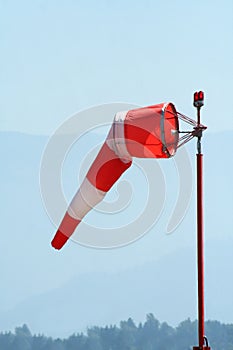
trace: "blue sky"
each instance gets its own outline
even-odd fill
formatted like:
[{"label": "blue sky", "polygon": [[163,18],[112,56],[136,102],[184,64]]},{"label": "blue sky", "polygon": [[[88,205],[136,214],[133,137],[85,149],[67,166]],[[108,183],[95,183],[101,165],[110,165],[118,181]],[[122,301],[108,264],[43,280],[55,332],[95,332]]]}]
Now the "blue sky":
[{"label": "blue sky", "polygon": [[[225,254],[224,247],[230,247],[232,220],[232,165],[225,150],[232,149],[233,120],[232,116],[233,26],[233,2],[229,0],[182,1],[148,0],[139,1],[75,0],[0,0],[0,95],[0,131],[13,131],[32,134],[33,137],[17,134],[2,134],[1,158],[5,166],[2,172],[2,211],[4,220],[2,229],[0,263],[2,282],[0,311],[5,310],[10,319],[9,323],[0,322],[0,328],[5,330],[25,322],[33,325],[32,319],[24,319],[24,312],[19,312],[21,318],[15,318],[7,311],[28,298],[59,288],[69,281],[87,273],[108,272],[115,273],[158,261],[174,252],[187,254],[191,248],[190,262],[195,265],[196,234],[195,221],[195,192],[187,214],[175,235],[165,235],[165,228],[175,202],[174,192],[178,187],[175,167],[166,160],[166,184],[168,191],[164,213],[155,228],[142,239],[121,249],[101,250],[90,249],[70,242],[62,252],[56,252],[49,245],[55,229],[43,209],[39,186],[40,161],[48,137],[35,137],[34,135],[50,135],[70,116],[82,110],[104,103],[119,102],[140,105],[148,105],[168,101],[174,102],[180,112],[195,117],[195,111],[192,105],[193,92],[201,89],[205,90],[206,98],[202,115],[204,124],[208,125],[208,135],[204,136],[205,164],[205,185],[207,257],[207,302],[212,304],[207,309],[207,317],[232,322],[229,305],[232,293],[230,254]],[[64,177],[67,182],[66,192],[69,196],[77,186],[76,181],[79,145],[75,145],[65,164]],[[190,293],[191,306],[185,309],[185,316],[177,316],[177,322],[188,316],[196,317],[196,302]],[[195,143],[189,143],[188,150],[192,161],[195,151]],[[220,254],[221,269],[214,268],[215,256]],[[35,331],[47,331],[41,322],[33,326]],[[195,292],[196,280],[194,275],[193,285],[183,286]],[[177,267],[170,265],[170,276],[175,276]],[[157,313],[160,319],[171,321],[166,315]],[[222,279],[217,293],[216,276]],[[230,294],[225,298],[221,297],[222,289]],[[12,220],[12,202],[16,208]],[[217,142],[214,134],[221,130]],[[178,290],[178,296],[181,303],[183,296]],[[182,288],[183,294],[188,295],[187,289]],[[113,115],[109,115],[109,122],[113,120]],[[97,118],[93,115],[93,126]],[[107,323],[116,321],[109,319]],[[174,306],[180,305],[175,301]]]},{"label": "blue sky", "polygon": [[233,53],[232,42],[233,26],[232,22],[233,4],[230,0],[217,1],[213,0],[199,1],[154,1],[150,0],[138,1],[112,1],[36,0],[8,1],[0,0],[0,49],[1,83],[0,87],[1,97],[1,130],[11,130],[29,133],[50,135],[64,119],[82,109],[98,104],[114,102],[127,102],[139,105],[147,105],[169,100],[175,103],[178,110],[191,116],[193,116],[192,95],[195,90],[203,89],[206,93],[206,106],[203,112],[203,120],[208,126],[210,131],[226,130],[233,129],[233,120],[230,103],[232,96],[232,77]]}]

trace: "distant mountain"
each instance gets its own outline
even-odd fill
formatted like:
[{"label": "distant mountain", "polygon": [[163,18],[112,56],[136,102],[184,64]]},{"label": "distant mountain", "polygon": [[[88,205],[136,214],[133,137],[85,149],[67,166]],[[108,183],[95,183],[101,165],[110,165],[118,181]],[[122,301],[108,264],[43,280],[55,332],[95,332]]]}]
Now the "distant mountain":
[{"label": "distant mountain", "polygon": [[[145,264],[137,268],[114,273],[89,273],[76,276],[62,286],[45,293],[29,298],[12,309],[0,313],[0,322],[2,330],[12,329],[13,325],[28,324],[33,332],[40,332],[57,337],[62,336],[67,336],[78,330],[85,330],[87,326],[103,325],[107,322],[112,324],[118,323],[121,318],[129,316],[138,321],[151,311],[161,320],[166,320],[175,326],[185,318],[196,319],[196,280],[195,249],[185,249],[164,257],[158,261]],[[206,299],[207,319],[216,319],[220,316],[225,322],[232,323],[232,314],[233,302],[232,298],[233,288],[233,282],[231,278],[233,271],[232,263],[226,264],[226,258],[228,262],[232,255],[233,238],[225,241],[213,241],[208,246],[206,274]]]},{"label": "distant mountain", "polygon": [[[3,219],[1,228],[0,263],[1,280],[0,299],[0,330],[12,329],[19,324],[27,323],[33,332],[41,332],[55,336],[66,336],[77,330],[84,330],[87,326],[114,323],[129,316],[136,320],[142,320],[149,311],[162,321],[166,320],[173,325],[188,317],[196,318],[195,205],[195,191],[187,215],[175,233],[169,236],[164,235],[167,218],[164,214],[150,233],[135,243],[121,249],[104,251],[89,249],[71,243],[61,252],[55,252],[50,247],[50,240],[55,229],[46,214],[41,201],[39,182],[40,162],[48,137],[4,132],[0,134],[0,144],[2,169],[1,174],[1,211]],[[233,282],[230,277],[233,273],[232,255],[233,241],[232,231],[233,223],[233,188],[232,184],[233,166],[228,151],[232,149],[233,131],[216,134],[206,134],[203,143],[205,154],[205,223],[206,245],[206,317],[224,322],[232,323],[233,296]],[[74,154],[67,160],[64,179],[69,197],[76,187],[74,168],[76,167]],[[195,145],[191,143],[188,147],[191,156],[195,154]],[[167,194],[168,199],[174,195],[173,190]],[[165,203],[170,209],[173,204],[169,201]],[[103,135],[95,139],[100,140]]]}]

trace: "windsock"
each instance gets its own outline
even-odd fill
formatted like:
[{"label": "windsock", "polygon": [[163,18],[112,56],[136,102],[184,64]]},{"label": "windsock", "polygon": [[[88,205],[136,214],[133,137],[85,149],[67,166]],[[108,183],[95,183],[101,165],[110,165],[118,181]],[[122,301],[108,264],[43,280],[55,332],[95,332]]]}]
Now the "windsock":
[{"label": "windsock", "polygon": [[61,249],[75,230],[87,213],[102,200],[106,194],[125,171],[131,166],[133,157],[146,158],[168,158],[174,155],[178,145],[179,127],[177,113],[175,107],[172,103],[162,103],[162,104],[116,113],[112,126],[106,139],[98,154],[87,173],[80,187],[74,196],[54,237],[51,244],[56,249]]}]

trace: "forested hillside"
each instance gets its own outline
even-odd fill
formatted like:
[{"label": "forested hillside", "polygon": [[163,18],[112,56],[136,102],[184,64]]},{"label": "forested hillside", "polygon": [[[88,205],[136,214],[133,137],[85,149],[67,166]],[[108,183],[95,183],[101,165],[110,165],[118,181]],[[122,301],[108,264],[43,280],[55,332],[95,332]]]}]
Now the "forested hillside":
[{"label": "forested hillside", "polygon": [[[119,326],[114,325],[103,327],[95,327],[89,328],[85,334],[81,333],[74,334],[66,339],[53,339],[40,334],[38,335],[32,335],[26,324],[21,327],[17,327],[14,333],[10,332],[0,333],[0,350],[187,350],[192,349],[192,345],[197,345],[197,341],[196,337],[197,331],[197,322],[187,319],[174,328],[165,323],[160,323],[152,314],[148,314],[145,322],[136,325],[130,317],[127,321],[121,321]],[[206,334],[210,342],[212,350],[233,350],[233,324],[222,324],[216,321],[206,321]]]}]

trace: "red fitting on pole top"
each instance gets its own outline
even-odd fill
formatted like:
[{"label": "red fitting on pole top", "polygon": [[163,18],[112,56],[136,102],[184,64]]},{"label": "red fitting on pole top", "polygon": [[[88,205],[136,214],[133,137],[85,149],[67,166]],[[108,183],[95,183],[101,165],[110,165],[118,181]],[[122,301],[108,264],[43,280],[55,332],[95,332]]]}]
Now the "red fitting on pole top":
[{"label": "red fitting on pole top", "polygon": [[194,94],[194,98],[193,105],[198,108],[201,108],[204,104],[204,92],[202,91],[198,91],[200,92],[195,92]]}]

